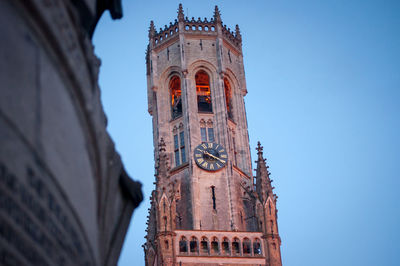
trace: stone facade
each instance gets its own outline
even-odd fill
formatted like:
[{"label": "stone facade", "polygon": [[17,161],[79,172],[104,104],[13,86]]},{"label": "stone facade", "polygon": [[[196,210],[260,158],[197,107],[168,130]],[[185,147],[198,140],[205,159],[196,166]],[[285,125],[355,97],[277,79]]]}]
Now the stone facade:
[{"label": "stone facade", "polygon": [[[181,4],[178,10],[178,20],[157,32],[152,21],[150,25],[147,55],[148,109],[153,118],[154,154],[156,162],[156,187],[151,196],[151,206],[149,214],[147,241],[144,246],[146,265],[200,265],[204,264],[227,265],[245,264],[250,265],[281,265],[280,250],[280,240],[277,224],[276,196],[272,191],[271,182],[265,161],[262,156],[262,147],[258,146],[259,152],[255,182],[253,178],[244,100],[247,92],[243,62],[241,33],[237,24],[233,32],[223,24],[217,6],[211,19],[198,20],[185,18]],[[228,158],[224,167],[217,171],[203,169],[195,163],[194,152],[199,143],[216,143],[226,150]]]},{"label": "stone facade", "polygon": [[90,38],[97,22],[104,10],[109,9],[114,18],[122,17],[119,1],[63,1],[59,0],[49,1],[37,0],[15,1],[0,1],[0,33],[2,37],[0,48],[0,215],[0,265],[116,265],[133,210],[142,201],[141,185],[128,177],[106,129],[107,120],[101,105],[98,83],[99,59],[95,56]]}]

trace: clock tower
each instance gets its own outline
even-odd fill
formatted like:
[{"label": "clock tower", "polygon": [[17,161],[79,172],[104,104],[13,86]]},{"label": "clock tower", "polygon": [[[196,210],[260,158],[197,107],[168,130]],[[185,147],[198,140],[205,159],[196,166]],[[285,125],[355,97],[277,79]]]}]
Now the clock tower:
[{"label": "clock tower", "polygon": [[148,219],[147,240],[144,245],[146,265],[201,265],[205,264],[224,265],[281,265],[280,242],[277,223],[276,196],[273,192],[261,145],[257,147],[258,152],[256,176],[253,177],[245,108],[244,97],[247,93],[242,52],[242,38],[238,25],[233,32],[223,24],[217,6],[211,19],[189,19],[184,17],[182,5],[179,5],[178,18],[172,23],[157,32],[152,21],[149,30],[149,43],[146,56],[148,92],[148,110],[153,118],[154,156],[156,163],[155,188],[151,196],[151,206]]}]

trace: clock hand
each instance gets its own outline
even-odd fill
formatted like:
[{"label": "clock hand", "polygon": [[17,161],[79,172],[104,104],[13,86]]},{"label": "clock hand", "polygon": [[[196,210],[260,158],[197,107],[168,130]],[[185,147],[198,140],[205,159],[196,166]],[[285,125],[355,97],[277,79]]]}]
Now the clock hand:
[{"label": "clock hand", "polygon": [[214,158],[215,159],[219,160],[221,163],[225,163],[226,162],[217,157],[211,154],[206,151],[204,151],[204,155],[205,154]]}]

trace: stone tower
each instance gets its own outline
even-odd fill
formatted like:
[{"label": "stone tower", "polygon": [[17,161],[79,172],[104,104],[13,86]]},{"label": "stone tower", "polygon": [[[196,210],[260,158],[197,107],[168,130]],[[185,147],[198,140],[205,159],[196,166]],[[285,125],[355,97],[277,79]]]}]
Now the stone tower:
[{"label": "stone tower", "polygon": [[189,19],[184,17],[182,5],[179,5],[178,17],[175,21],[157,32],[152,21],[149,30],[149,43],[146,56],[148,91],[148,110],[153,118],[154,153],[156,164],[155,189],[152,193],[146,241],[144,245],[146,265],[201,265],[206,264],[223,265],[281,265],[280,244],[277,223],[276,199],[260,144],[258,144],[257,175],[253,178],[244,100],[247,91],[246,86],[242,52],[242,37],[237,24],[234,33],[222,23],[219,10],[217,6],[211,19]]}]

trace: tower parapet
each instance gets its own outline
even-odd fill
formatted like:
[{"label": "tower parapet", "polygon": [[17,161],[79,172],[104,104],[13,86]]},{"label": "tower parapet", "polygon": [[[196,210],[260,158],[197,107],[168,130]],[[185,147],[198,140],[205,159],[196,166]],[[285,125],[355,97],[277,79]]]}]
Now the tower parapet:
[{"label": "tower parapet", "polygon": [[[209,21],[206,17],[202,20],[199,16],[196,20],[193,16],[190,20],[187,16],[185,18],[183,11],[181,3],[178,9],[178,19],[176,19],[167,26],[166,24],[164,28],[160,28],[158,32],[155,30],[153,20],[150,25],[149,35],[150,43],[152,43],[154,48],[161,46],[169,40],[174,38],[178,36],[178,34],[192,35],[217,36],[218,32],[217,27],[221,27],[221,32],[224,39],[230,43],[236,48],[240,51],[242,44],[242,39],[240,34],[238,25],[236,25],[236,30],[235,32],[222,23],[219,10],[216,5],[214,15]],[[178,27],[181,22],[183,27]]]}]

